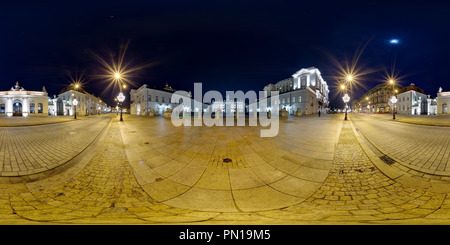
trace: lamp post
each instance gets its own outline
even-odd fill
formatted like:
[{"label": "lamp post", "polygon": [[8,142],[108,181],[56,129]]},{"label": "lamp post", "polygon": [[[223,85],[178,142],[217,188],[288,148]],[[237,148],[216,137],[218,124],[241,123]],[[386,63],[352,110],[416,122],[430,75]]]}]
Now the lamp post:
[{"label": "lamp post", "polygon": [[347,120],[347,106],[348,108],[347,103],[349,102],[350,98],[348,95],[349,94],[345,94],[343,97],[343,100],[345,104],[345,119],[343,120]]},{"label": "lamp post", "polygon": [[73,103],[74,107],[74,119],[77,119],[76,114],[76,107],[78,103],[78,102],[75,98],[72,103]]},{"label": "lamp post", "polygon": [[121,103],[120,110],[120,121],[123,121],[122,114],[122,103],[125,99],[125,97],[121,91],[117,97],[118,101]]},{"label": "lamp post", "polygon": [[[395,95],[391,97],[391,99],[392,107],[395,108],[395,104],[397,103],[397,98],[395,96]],[[392,112],[393,110],[393,118],[395,121],[395,111],[393,108]]]}]

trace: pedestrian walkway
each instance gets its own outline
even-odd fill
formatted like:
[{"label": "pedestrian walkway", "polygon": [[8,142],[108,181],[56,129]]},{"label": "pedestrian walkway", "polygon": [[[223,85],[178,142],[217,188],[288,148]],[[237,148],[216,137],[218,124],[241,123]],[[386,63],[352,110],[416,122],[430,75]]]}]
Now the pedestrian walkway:
[{"label": "pedestrian walkway", "polygon": [[[0,127],[15,127],[30,126],[41,125],[59,123],[63,122],[67,122],[75,120],[73,116],[48,116],[42,117],[38,116],[20,117],[9,117],[4,116],[0,117]],[[80,117],[79,120],[87,118],[88,117]]]},{"label": "pedestrian walkway", "polygon": [[55,124],[50,124],[22,127],[0,127],[0,176],[21,176],[39,173],[53,169],[65,163],[81,152],[89,145],[107,124],[110,120],[110,116],[105,116],[97,117],[84,120],[68,121]]},{"label": "pedestrian walkway", "polygon": [[280,133],[274,138],[262,138],[258,135],[262,127],[174,127],[169,119],[129,117],[121,126],[126,152],[136,177],[147,193],[158,201],[172,206],[187,209],[220,212],[238,212],[268,210],[286,207],[303,201],[319,188],[326,177],[332,164],[338,135],[342,122],[331,117],[318,117],[293,118],[288,122],[282,121],[280,125]]},{"label": "pedestrian walkway", "polygon": [[[285,145],[298,146],[294,148],[287,147],[284,154],[273,150],[267,156],[256,158],[259,153],[258,148],[271,149],[272,145],[281,146],[275,139],[256,141],[257,146],[253,149],[250,142],[245,143],[256,152],[235,142],[240,134],[242,143],[254,133],[249,129],[211,128],[211,132],[192,128],[178,128],[169,133],[161,131],[168,126],[168,121],[144,118],[136,119],[126,116],[123,123],[115,119],[99,137],[78,163],[71,163],[74,167],[59,175],[24,183],[0,183],[0,219],[2,224],[216,224],[450,224],[450,198],[445,190],[415,187],[407,181],[401,181],[391,173],[387,174],[389,166],[373,164],[373,153],[369,154],[367,147],[361,145],[360,137],[350,121],[344,121],[339,117],[328,115],[316,120],[305,118],[282,123],[282,138],[292,140]],[[200,179],[198,189],[195,184],[189,189],[204,195],[190,195],[192,199],[211,205],[196,205],[192,200],[183,208],[178,201],[170,202],[185,195],[188,191],[179,193],[183,178],[188,183],[192,175],[182,175],[184,168],[195,169],[194,163],[200,165],[194,156],[186,166],[170,176],[170,165],[179,168],[173,159],[164,163],[164,159],[142,162],[133,158],[139,154],[146,155],[149,150],[153,154],[166,149],[164,154],[180,161],[189,157],[187,150],[177,151],[169,145],[190,145],[189,152],[197,148],[196,155],[209,153],[210,158],[203,162],[204,175],[211,170],[219,178]],[[333,154],[330,161],[327,155],[321,156],[312,152],[307,143],[301,140],[292,142],[297,136],[287,129],[304,128],[312,129],[314,124],[318,129],[325,125],[333,125],[338,133],[330,137],[328,131],[315,134],[318,139],[310,144],[319,144],[324,138],[333,141]],[[260,165],[270,169],[265,185],[274,190],[265,192],[264,199],[259,198],[258,192],[252,192],[259,187],[251,176],[264,176],[251,171],[239,172],[241,181],[234,182],[233,170],[252,169]],[[306,149],[302,154],[309,154],[314,160],[295,163],[296,158],[281,158],[296,148]],[[168,164],[164,174],[161,168],[158,178],[140,174],[139,164],[154,165],[151,169],[156,171],[158,166],[163,166]],[[247,149],[249,154],[256,154],[253,162],[244,157],[239,163],[239,155],[230,153],[236,148],[240,150]],[[219,195],[206,194],[219,191],[230,193],[235,197],[233,206]],[[225,153],[233,161],[221,165],[216,161],[215,153]],[[155,188],[148,188],[154,183],[165,183],[167,194],[154,192]],[[212,133],[219,133],[214,139],[215,147],[199,146],[199,141],[211,142]],[[226,180],[220,176],[227,167],[229,188],[218,182]],[[141,137],[153,130],[155,138]],[[307,131],[304,139],[313,138],[314,133]],[[247,191],[247,198],[238,196],[241,190]],[[319,167],[326,169],[326,174],[320,175]],[[141,147],[154,145],[153,151]],[[170,185],[166,178],[179,184]],[[313,181],[314,186],[304,184]],[[294,178],[304,181],[295,182]],[[308,190],[307,195],[302,188]]]}]

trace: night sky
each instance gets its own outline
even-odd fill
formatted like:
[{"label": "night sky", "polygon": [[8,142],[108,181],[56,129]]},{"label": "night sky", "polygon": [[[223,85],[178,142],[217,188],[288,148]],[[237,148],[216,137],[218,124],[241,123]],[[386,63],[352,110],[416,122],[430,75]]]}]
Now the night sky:
[{"label": "night sky", "polygon": [[[435,98],[439,86],[449,92],[450,87],[448,71],[450,52],[450,4],[443,1],[434,3],[413,1],[388,2],[378,1],[234,1],[170,1],[138,1],[128,0],[124,1],[75,1],[71,4],[60,1],[44,1],[37,3],[19,3],[15,1],[0,4],[0,91],[9,90],[17,81],[28,90],[41,90],[44,85],[51,97],[69,84],[67,73],[73,74],[85,69],[86,83],[83,88],[109,102],[117,95],[105,90],[105,84],[89,75],[98,73],[98,64],[91,53],[105,54],[109,51],[116,52],[122,43],[129,42],[125,60],[135,66],[152,63],[152,66],[135,72],[132,80],[139,86],[145,83],[151,86],[163,87],[167,83],[177,90],[193,90],[193,82],[203,82],[203,91],[218,90],[224,94],[228,90],[262,90],[265,85],[288,78],[298,70],[313,66],[318,68],[331,88],[332,105],[342,106],[342,100],[336,95],[335,66],[328,54],[343,62],[346,57],[351,57],[361,45],[367,44],[361,56],[359,65],[373,72],[364,77],[363,82],[367,88],[350,94],[351,98],[359,97],[368,89],[383,82],[383,67],[390,68],[395,63],[396,71],[401,76],[400,85],[405,86],[414,83]],[[393,46],[389,41],[395,37],[400,42]]]}]

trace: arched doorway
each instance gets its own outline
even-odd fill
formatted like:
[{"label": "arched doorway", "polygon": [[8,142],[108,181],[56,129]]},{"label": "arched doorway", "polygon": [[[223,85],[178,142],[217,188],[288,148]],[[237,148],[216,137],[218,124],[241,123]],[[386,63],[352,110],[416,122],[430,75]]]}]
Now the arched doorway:
[{"label": "arched doorway", "polygon": [[56,109],[57,115],[61,115],[60,116],[64,115],[64,105],[62,100],[60,99],[58,99],[57,102]]},{"label": "arched doorway", "polygon": [[14,102],[13,105],[13,116],[22,116],[22,103],[20,102]]}]

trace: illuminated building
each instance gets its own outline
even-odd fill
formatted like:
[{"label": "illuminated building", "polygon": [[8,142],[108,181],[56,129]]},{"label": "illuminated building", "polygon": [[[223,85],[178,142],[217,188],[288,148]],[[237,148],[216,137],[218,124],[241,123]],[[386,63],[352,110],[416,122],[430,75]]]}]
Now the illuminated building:
[{"label": "illuminated building", "polygon": [[302,115],[317,114],[318,112],[325,113],[329,105],[329,89],[326,81],[322,77],[320,71],[316,67],[304,68],[298,71],[289,78],[285,79],[274,84],[270,84],[264,87],[264,91],[266,91],[269,98],[272,91],[279,91],[279,101],[280,109],[286,109],[291,115],[296,114],[298,110]]},{"label": "illuminated building", "polygon": [[436,108],[438,116],[439,115],[449,115],[448,108],[449,103],[450,105],[450,91],[444,92],[443,93],[442,88],[440,88],[438,93],[437,94],[437,99],[436,97],[437,103],[437,108]]},{"label": "illuminated building", "polygon": [[352,109],[357,112],[383,113],[392,113],[390,102],[390,98],[395,94],[396,89],[398,93],[402,91],[402,87],[396,86],[392,87],[391,85],[379,84],[370,90],[358,99],[352,101],[351,106]]},{"label": "illuminated building", "polygon": [[9,117],[14,116],[19,116],[23,117],[32,116],[48,116],[48,96],[44,86],[42,91],[27,91],[16,82],[15,86],[11,87],[10,91],[0,91],[0,115],[5,115]]},{"label": "illuminated building", "polygon": [[57,97],[50,99],[49,106],[49,115],[58,115],[71,116],[73,115],[75,106],[73,105],[73,101],[75,98],[78,102],[76,107],[77,115],[94,115],[101,114],[109,110],[106,104],[100,98],[88,93],[82,87],[76,86],[73,83],[61,90]]}]

